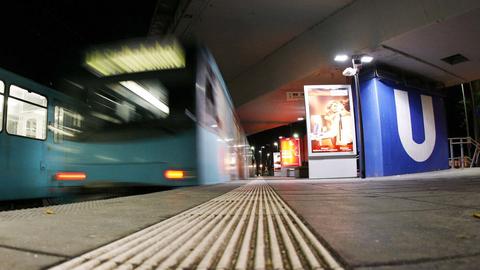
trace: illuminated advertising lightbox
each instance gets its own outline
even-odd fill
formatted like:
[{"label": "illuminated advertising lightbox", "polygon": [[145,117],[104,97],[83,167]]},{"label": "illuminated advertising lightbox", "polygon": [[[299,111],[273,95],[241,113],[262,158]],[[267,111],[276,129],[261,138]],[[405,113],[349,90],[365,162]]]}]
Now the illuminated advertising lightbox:
[{"label": "illuminated advertising lightbox", "polygon": [[346,155],[352,155],[356,154],[354,117],[352,100],[351,95],[351,89],[349,85],[318,85],[314,86],[304,86],[307,117],[308,140],[309,156]]},{"label": "illuminated advertising lightbox", "polygon": [[298,137],[297,139],[293,138],[284,138],[280,140],[281,158],[281,166],[284,167],[296,167],[301,166],[300,149],[300,143]]},{"label": "illuminated advertising lightbox", "polygon": [[274,152],[273,154],[274,170],[275,171],[280,171],[281,169],[281,161],[280,152]]}]

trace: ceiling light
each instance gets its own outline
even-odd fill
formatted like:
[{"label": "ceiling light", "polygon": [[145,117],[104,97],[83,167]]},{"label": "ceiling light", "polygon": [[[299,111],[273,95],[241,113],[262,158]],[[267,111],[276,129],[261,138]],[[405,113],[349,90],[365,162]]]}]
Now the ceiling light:
[{"label": "ceiling light", "polygon": [[349,58],[348,56],[344,54],[339,54],[341,55],[336,55],[334,59],[334,61],[339,62],[344,62],[348,60]]},{"label": "ceiling light", "polygon": [[360,60],[361,60],[362,63],[369,63],[373,61],[373,57],[371,56],[365,55],[367,56],[362,56]]},{"label": "ceiling light", "polygon": [[303,121],[305,119],[302,117],[298,117],[297,120],[299,121]]},{"label": "ceiling light", "polygon": [[134,81],[121,81],[120,84],[140,97],[155,107],[167,114],[169,114],[169,107],[164,103],[159,100],[148,91],[140,85]]}]

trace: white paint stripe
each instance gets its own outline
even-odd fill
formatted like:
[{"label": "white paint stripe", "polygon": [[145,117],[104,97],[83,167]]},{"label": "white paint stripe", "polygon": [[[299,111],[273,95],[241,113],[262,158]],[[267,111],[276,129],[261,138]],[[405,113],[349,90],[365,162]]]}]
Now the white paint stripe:
[{"label": "white paint stripe", "polygon": [[[182,268],[187,268],[191,269],[196,259],[200,260],[201,258],[200,256],[205,254],[208,250],[208,247],[212,245],[216,238],[221,232],[222,228],[224,232],[228,232],[228,230],[233,224],[235,212],[240,212],[247,201],[248,200],[237,201],[242,204],[236,209],[231,209],[227,215],[218,223],[213,230],[209,232],[207,236],[202,240],[200,244],[196,246],[194,250],[183,260],[179,267]],[[228,225],[223,225],[228,221],[230,221]]]},{"label": "white paint stripe", "polygon": [[[245,209],[240,220],[227,246],[224,253],[219,262],[217,266],[217,269],[229,269],[235,252],[235,246],[237,243],[241,235],[241,231],[242,231],[247,219],[248,215],[248,213],[253,204],[254,199],[250,199],[248,205]],[[255,196],[256,192],[252,192],[253,196]]]},{"label": "white paint stripe", "polygon": [[[276,230],[274,226],[273,218],[273,212],[271,209],[270,203],[265,203],[266,204],[267,222],[268,224],[270,248],[271,258],[274,270],[283,270],[284,268],[283,261],[281,255],[280,247],[277,236],[278,232]],[[264,199],[267,201],[267,198]]]},{"label": "white paint stripe", "polygon": [[235,268],[239,270],[246,269],[249,260],[250,245],[253,233],[253,227],[254,229],[253,223],[255,219],[255,215],[257,207],[258,197],[259,190],[257,188],[255,191],[255,197],[253,201],[253,206],[249,214],[249,218],[247,228],[243,236],[242,244],[241,245],[240,250]]},{"label": "white paint stripe", "polygon": [[280,214],[276,204],[274,203],[270,193],[268,193],[268,200],[272,206],[273,211],[274,213],[274,217],[275,219],[280,232],[281,238],[287,252],[292,269],[296,270],[298,269],[299,270],[303,269],[300,259],[298,255],[295,250],[295,248],[292,241],[289,236],[284,224],[281,220]]},{"label": "white paint stripe", "polygon": [[303,237],[295,226],[292,221],[288,216],[288,215],[281,205],[277,198],[274,196],[273,198],[289,228],[291,233],[293,234],[294,238],[298,243],[309,264],[312,269],[323,269],[320,264],[320,263],[316,258],[313,252],[303,238]]},{"label": "white paint stripe", "polygon": [[[313,234],[303,223],[293,211],[280,199],[280,202],[294,219],[296,223],[307,237],[311,244],[315,247],[322,257],[322,259],[326,261],[330,269],[343,270],[343,267],[335,260],[331,254],[317,239]],[[274,193],[274,196],[279,197],[278,195]]]},{"label": "white paint stripe", "polygon": [[242,211],[237,211],[225,229],[212,246],[208,252],[203,258],[199,264],[198,263],[197,269],[208,269],[212,265],[216,255],[223,244],[226,242],[228,234],[231,232],[233,226],[238,224],[241,216],[247,211],[248,211],[248,207],[254,194],[250,193],[248,198],[246,199],[241,207]]},{"label": "white paint stripe", "polygon": [[263,220],[264,216],[263,215],[264,207],[263,203],[265,199],[264,188],[262,185],[260,192],[260,198],[261,196],[259,207],[259,212],[257,226],[257,234],[256,241],[255,254],[254,269],[257,270],[262,270],[266,269],[265,260],[265,250],[264,227]]}]

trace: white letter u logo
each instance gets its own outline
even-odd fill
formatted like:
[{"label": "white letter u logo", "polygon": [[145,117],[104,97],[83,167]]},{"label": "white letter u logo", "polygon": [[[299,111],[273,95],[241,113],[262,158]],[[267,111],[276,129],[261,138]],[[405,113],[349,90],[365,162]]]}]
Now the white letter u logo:
[{"label": "white letter u logo", "polygon": [[417,162],[422,162],[428,159],[431,155],[435,146],[436,137],[434,113],[433,110],[432,97],[430,96],[421,95],[421,101],[423,114],[423,118],[425,141],[419,144],[413,140],[413,135],[408,96],[408,93],[405,91],[394,89],[395,102],[397,119],[398,132],[402,146],[410,157]]}]

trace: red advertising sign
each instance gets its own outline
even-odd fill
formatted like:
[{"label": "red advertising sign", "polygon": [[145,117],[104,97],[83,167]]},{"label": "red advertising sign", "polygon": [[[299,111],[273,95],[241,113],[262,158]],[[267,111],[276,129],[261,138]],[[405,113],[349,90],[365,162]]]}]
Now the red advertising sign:
[{"label": "red advertising sign", "polygon": [[300,149],[300,141],[297,137],[297,139],[293,138],[284,138],[280,140],[281,158],[281,166],[284,167],[296,167],[301,166]]}]

